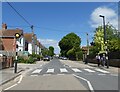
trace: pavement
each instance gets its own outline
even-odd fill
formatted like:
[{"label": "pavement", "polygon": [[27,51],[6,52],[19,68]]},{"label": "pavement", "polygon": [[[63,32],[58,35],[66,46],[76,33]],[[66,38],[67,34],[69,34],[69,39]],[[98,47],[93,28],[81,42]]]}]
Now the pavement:
[{"label": "pavement", "polygon": [[18,63],[17,66],[17,73],[14,73],[14,67],[0,70],[0,86],[14,79],[22,74],[23,72],[31,70],[38,67],[43,64],[47,63],[48,62],[38,61],[37,60],[36,64],[30,64]]},{"label": "pavement", "polygon": [[[90,63],[86,64],[85,65],[83,61],[78,61],[64,60],[60,60],[61,62],[72,67],[76,67],[80,68],[78,67],[85,68],[98,68],[109,71],[109,72],[118,74],[119,72],[120,74],[120,68],[116,67],[109,66],[109,68],[108,68],[101,66],[99,68],[97,64]],[[66,61],[67,61],[67,62],[66,63]]]}]

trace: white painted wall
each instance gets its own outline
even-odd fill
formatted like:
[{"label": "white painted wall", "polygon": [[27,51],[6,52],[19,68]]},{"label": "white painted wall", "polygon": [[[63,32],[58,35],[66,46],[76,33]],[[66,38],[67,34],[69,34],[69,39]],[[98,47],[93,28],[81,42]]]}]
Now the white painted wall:
[{"label": "white painted wall", "polygon": [[32,44],[30,42],[28,45],[28,50],[29,54],[32,54]]},{"label": "white painted wall", "polygon": [[37,47],[37,53],[35,54],[40,54],[40,49],[38,45]]},{"label": "white painted wall", "polygon": [[25,39],[22,37],[17,40],[18,47],[18,51],[24,51],[25,50],[24,46],[25,48]]}]

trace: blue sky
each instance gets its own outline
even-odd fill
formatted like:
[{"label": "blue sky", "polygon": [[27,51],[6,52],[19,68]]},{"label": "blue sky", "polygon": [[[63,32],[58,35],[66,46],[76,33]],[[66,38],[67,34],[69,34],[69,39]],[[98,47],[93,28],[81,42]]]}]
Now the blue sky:
[{"label": "blue sky", "polygon": [[[98,25],[102,25],[102,20],[99,16],[99,14],[102,14],[106,16],[106,23],[108,22],[117,28],[117,19],[118,21],[117,15],[117,11],[118,9],[117,4],[119,3],[111,2],[73,2],[68,2],[64,3],[60,2],[57,3],[53,2],[16,2],[12,3],[10,2],[13,7],[22,15],[24,16],[26,20],[28,20],[30,24],[35,26],[34,29],[34,31],[41,43],[47,47],[50,46],[54,46],[56,54],[57,53],[59,53],[59,49],[57,45],[57,44],[61,39],[62,37],[71,32],[73,32],[80,36],[82,43],[81,41],[81,46],[85,46],[86,44],[86,31],[89,35],[89,40],[91,43],[94,32],[93,32]],[[28,24],[19,16],[16,13],[5,1],[2,5],[2,22],[7,24],[8,26],[8,28],[20,28],[24,30],[24,32],[31,32],[31,30]]]}]

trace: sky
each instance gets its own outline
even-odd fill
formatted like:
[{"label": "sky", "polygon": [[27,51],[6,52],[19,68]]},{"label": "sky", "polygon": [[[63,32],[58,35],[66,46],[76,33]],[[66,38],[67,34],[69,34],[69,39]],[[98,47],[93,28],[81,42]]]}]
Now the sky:
[{"label": "sky", "polygon": [[[52,46],[55,48],[55,53],[58,54],[60,50],[58,44],[59,41],[67,34],[73,32],[77,34],[81,39],[81,46],[86,46],[87,42],[86,41],[86,32],[88,33],[89,37],[89,42],[92,42],[92,40],[94,33],[95,29],[103,23],[102,18],[99,17],[100,14],[105,16],[106,24],[109,22],[111,24],[117,29],[118,29],[118,3],[116,2],[9,2],[31,25],[34,25],[34,31],[37,36],[38,40],[45,46],[47,47]],[[9,29],[12,29],[19,28],[23,29],[25,33],[30,32],[31,32],[31,30],[29,24],[24,21],[6,2],[3,2],[2,5],[2,22],[7,24]]]}]

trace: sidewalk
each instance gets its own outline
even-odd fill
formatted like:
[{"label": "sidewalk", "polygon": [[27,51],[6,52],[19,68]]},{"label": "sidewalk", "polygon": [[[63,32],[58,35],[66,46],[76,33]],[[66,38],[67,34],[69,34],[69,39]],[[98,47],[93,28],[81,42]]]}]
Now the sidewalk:
[{"label": "sidewalk", "polygon": [[105,65],[105,67],[101,66],[99,68],[97,64],[90,63],[86,64],[82,61],[77,61],[65,60],[67,61],[63,60],[59,60],[63,62],[62,63],[66,64],[64,65],[68,65],[72,67],[84,68],[82,69],[87,68],[94,68],[92,69],[97,68],[98,68],[108,71],[112,73],[117,73],[118,75],[118,71],[120,74],[120,72],[119,68],[115,67],[109,66],[108,70]]},{"label": "sidewalk", "polygon": [[14,67],[10,68],[0,70],[0,86],[10,81],[11,80],[12,80],[18,76],[20,75],[23,70],[22,68],[17,68],[17,73],[14,73]]},{"label": "sidewalk", "polygon": [[39,65],[42,65],[48,62],[38,61],[37,60],[36,64],[30,64],[18,63],[17,66],[17,72],[15,75],[14,71],[14,67],[0,70],[0,86],[12,80],[18,76],[22,74],[22,71],[25,71],[39,67],[41,66]]}]

